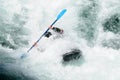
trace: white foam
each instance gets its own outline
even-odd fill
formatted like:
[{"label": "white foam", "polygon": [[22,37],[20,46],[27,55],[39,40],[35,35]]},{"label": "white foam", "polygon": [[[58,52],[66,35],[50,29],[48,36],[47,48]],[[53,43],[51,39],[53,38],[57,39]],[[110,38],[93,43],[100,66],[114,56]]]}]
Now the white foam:
[{"label": "white foam", "polygon": [[[44,31],[51,23],[56,17],[60,10],[67,8],[67,13],[54,25],[61,27],[65,32],[65,38],[55,39],[56,40],[44,38],[38,43],[38,48],[34,47],[30,52],[28,55],[28,57],[23,60],[19,60],[22,67],[23,67],[31,74],[36,77],[40,80],[89,80],[119,80],[120,69],[119,68],[120,59],[119,50],[115,50],[110,48],[105,48],[100,45],[102,40],[101,41],[101,37],[103,40],[105,38],[104,33],[100,33],[103,31],[99,31],[98,39],[95,46],[91,48],[92,47],[88,47],[85,40],[80,38],[76,35],[76,31],[74,29],[78,24],[77,25],[78,21],[79,23],[77,13],[78,7],[82,8],[82,6],[80,6],[80,2],[88,2],[87,0],[79,1],[79,3],[75,3],[77,2],[73,0],[58,0],[54,1],[46,0],[28,0],[24,6],[30,11],[28,17],[29,15],[29,19],[26,25],[25,25],[31,32],[32,33],[28,36],[31,36],[30,43],[29,41],[30,45],[29,48],[33,43],[33,42],[37,40],[39,37]],[[68,50],[76,47],[82,50],[85,61],[83,64],[78,66],[74,65],[68,65],[66,66],[62,65],[62,55]],[[104,8],[109,8],[109,4],[111,4],[114,2],[107,2],[107,4],[105,4],[107,0],[103,0],[99,3],[97,3],[102,5],[102,7],[100,7],[101,11],[99,15],[98,15],[100,19],[101,23],[103,19],[101,16],[105,16],[106,17],[108,13],[106,10],[101,10]],[[16,12],[19,7],[14,9]],[[111,35],[106,38],[111,37],[115,35]],[[16,0],[15,0],[11,2],[18,1]],[[15,3],[16,5],[19,3]]]}]

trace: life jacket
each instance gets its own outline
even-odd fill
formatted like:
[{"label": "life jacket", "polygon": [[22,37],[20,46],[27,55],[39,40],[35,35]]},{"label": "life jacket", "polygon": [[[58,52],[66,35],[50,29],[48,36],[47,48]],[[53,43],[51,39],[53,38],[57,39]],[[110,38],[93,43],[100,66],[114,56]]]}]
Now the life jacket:
[{"label": "life jacket", "polygon": [[[55,32],[61,34],[63,34],[63,30],[59,28],[55,27],[52,27],[54,28],[50,28]],[[52,34],[51,32],[46,32],[45,35],[45,37],[49,38]]]},{"label": "life jacket", "polygon": [[45,37],[49,38],[52,34],[51,32],[47,32],[45,35]]},{"label": "life jacket", "polygon": [[55,27],[53,27],[52,30],[58,33],[62,34],[63,32],[63,30],[59,28]]}]

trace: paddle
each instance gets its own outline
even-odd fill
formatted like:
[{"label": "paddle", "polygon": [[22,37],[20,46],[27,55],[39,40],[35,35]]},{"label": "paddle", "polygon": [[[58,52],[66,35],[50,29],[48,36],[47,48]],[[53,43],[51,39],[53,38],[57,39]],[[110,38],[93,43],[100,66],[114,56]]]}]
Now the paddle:
[{"label": "paddle", "polygon": [[51,28],[52,28],[53,25],[64,15],[67,10],[65,9],[63,9],[57,16],[56,20],[50,25],[50,27],[48,27],[48,28],[38,39],[27,51],[28,52],[38,43],[41,39],[50,29]]}]

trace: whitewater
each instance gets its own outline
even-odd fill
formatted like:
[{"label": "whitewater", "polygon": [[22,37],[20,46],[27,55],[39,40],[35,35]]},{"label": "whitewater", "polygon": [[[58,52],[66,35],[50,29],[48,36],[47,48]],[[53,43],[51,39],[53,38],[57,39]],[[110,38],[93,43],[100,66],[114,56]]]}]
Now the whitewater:
[{"label": "whitewater", "polygon": [[[52,0],[0,0],[0,80],[120,80],[120,36],[120,0]],[[56,18],[59,12],[64,9],[67,9],[67,11],[63,17],[53,26],[61,28],[65,31],[61,38],[55,38],[56,34],[54,34],[49,38],[43,37],[39,43],[28,53],[26,58],[20,59],[21,54],[26,54],[26,52],[31,46],[49,26]],[[78,60],[65,64],[62,63],[62,55],[74,48],[82,50],[82,57]]]}]

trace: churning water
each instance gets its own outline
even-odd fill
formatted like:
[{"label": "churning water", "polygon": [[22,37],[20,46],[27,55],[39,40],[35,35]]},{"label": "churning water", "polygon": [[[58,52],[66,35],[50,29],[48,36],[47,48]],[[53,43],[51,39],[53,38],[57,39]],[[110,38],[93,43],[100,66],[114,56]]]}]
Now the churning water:
[{"label": "churning water", "polygon": [[[120,71],[120,0],[0,0],[0,80],[120,80],[120,75],[119,77]],[[68,9],[66,13],[54,26],[64,29],[64,34],[59,38],[54,37],[58,34],[53,33],[53,37],[47,38],[43,37],[36,47],[32,49],[25,59],[20,59],[20,56],[25,53],[30,47],[48,27],[56,18],[57,14],[64,8]],[[81,49],[83,58],[76,61],[72,61],[71,63],[63,64],[62,61],[62,55],[74,48]]]}]

